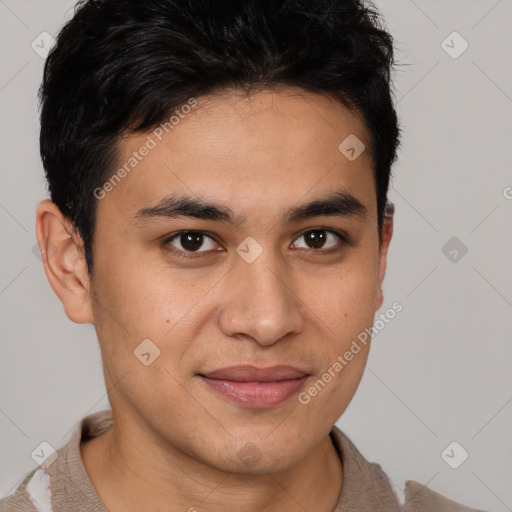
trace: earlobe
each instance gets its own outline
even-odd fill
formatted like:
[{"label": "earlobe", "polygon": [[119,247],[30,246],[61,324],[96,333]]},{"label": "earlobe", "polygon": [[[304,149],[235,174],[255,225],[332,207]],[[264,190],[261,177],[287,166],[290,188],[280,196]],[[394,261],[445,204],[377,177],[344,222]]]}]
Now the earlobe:
[{"label": "earlobe", "polygon": [[72,223],[63,215],[55,204],[49,200],[44,200],[37,206],[36,221],[36,232],[46,276],[52,288],[62,302],[66,315],[73,321],[77,323],[93,323],[90,289],[90,282],[83,252],[82,241],[73,229]]},{"label": "earlobe", "polygon": [[392,238],[393,232],[394,204],[388,201],[383,219],[382,234],[379,250],[379,257],[378,268],[379,275],[378,292],[376,300],[376,311],[382,306],[383,298],[382,284],[385,276],[387,263],[387,256],[390,243]]}]

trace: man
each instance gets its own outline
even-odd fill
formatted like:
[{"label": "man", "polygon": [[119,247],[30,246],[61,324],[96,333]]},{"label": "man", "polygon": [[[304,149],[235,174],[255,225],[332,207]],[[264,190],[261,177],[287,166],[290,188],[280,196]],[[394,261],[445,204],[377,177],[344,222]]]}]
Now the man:
[{"label": "man", "polygon": [[41,153],[52,197],[37,208],[37,232],[48,280],[72,322],[93,323],[99,340],[111,410],[84,417],[70,441],[26,477],[16,490],[0,503],[0,511],[251,511],[471,511],[415,482],[407,482],[403,503],[378,465],[367,462],[348,438],[334,425],[349,404],[362,377],[370,345],[367,332],[383,302],[382,286],[393,228],[393,206],[387,202],[388,185],[399,142],[399,127],[390,92],[390,71],[393,60],[392,37],[380,26],[376,10],[356,0],[242,0],[232,1],[182,0],[83,0],[61,32],[47,61],[41,91]]}]

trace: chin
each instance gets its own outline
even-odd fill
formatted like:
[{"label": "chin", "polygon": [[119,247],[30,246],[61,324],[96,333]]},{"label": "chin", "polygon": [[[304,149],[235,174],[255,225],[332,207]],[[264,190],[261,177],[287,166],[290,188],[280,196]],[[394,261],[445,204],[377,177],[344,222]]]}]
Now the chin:
[{"label": "chin", "polygon": [[[260,442],[247,440],[237,444],[236,447],[231,446],[214,457],[214,465],[224,471],[237,474],[256,475],[270,473],[278,473],[287,470],[299,461],[303,455],[298,447],[288,444],[286,452],[283,449],[284,440],[282,443],[269,443],[269,440],[262,439]],[[226,457],[229,452],[230,456]]]},{"label": "chin", "polygon": [[292,467],[296,462],[295,460],[285,459],[276,460],[277,457],[282,455],[277,449],[275,455],[267,454],[267,457],[262,457],[259,461],[251,460],[235,460],[231,459],[223,461],[223,463],[220,467],[218,459],[216,465],[222,471],[240,475],[257,475],[274,474],[286,471]]}]

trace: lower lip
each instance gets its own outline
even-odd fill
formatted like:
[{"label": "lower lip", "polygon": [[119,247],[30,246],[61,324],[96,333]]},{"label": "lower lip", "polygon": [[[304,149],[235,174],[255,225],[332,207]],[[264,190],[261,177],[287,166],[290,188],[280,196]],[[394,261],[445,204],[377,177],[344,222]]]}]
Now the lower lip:
[{"label": "lower lip", "polygon": [[201,378],[209,387],[240,405],[255,408],[265,408],[277,405],[285,401],[298,391],[302,384],[307,380],[308,375],[300,378],[269,383],[255,382],[239,382],[227,380],[212,379],[202,376]]}]

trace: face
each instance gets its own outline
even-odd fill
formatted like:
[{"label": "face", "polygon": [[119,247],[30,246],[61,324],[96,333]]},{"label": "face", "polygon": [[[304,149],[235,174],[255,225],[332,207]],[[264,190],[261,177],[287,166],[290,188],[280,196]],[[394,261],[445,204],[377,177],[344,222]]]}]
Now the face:
[{"label": "face", "polygon": [[[337,147],[352,133],[369,147],[365,125],[357,115],[331,99],[290,90],[261,92],[248,97],[236,94],[205,97],[167,133],[151,136],[156,144],[98,201],[94,249],[94,271],[91,284],[93,321],[100,342],[112,409],[118,423],[223,471],[258,473],[283,470],[301,459],[324,438],[352,399],[366,365],[369,343],[348,361],[343,357],[361,332],[373,325],[375,311],[381,306],[387,242],[379,247],[375,188],[369,151],[350,161]],[[283,374],[278,384],[234,384],[205,376],[218,369],[241,365],[263,368],[284,365],[296,368],[297,374]],[[148,143],[148,134],[139,134],[122,140],[119,169]]]}]

